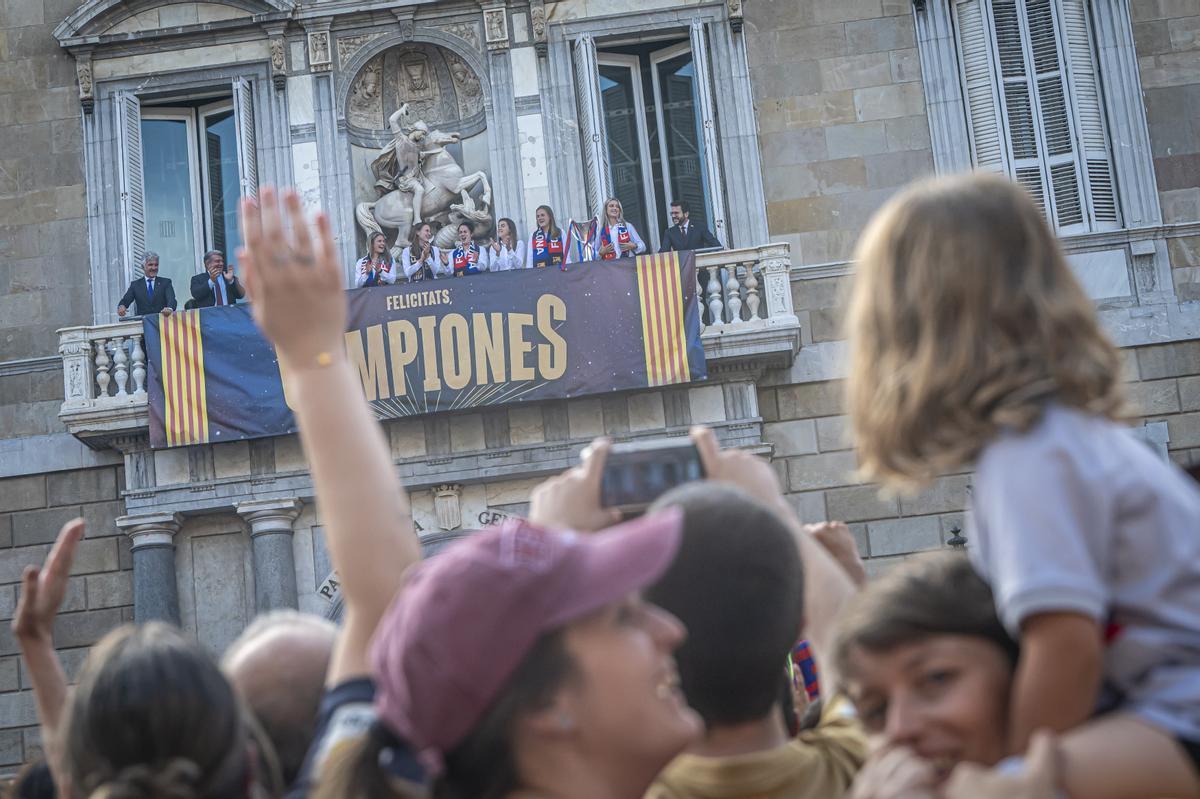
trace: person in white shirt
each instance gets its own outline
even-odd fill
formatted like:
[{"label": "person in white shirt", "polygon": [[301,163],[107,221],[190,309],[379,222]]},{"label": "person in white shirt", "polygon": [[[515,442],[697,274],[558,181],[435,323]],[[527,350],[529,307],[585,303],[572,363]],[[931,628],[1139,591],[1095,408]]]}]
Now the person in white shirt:
[{"label": "person in white shirt", "polygon": [[599,257],[603,260],[612,260],[634,256],[646,252],[646,246],[633,225],[624,219],[622,203],[616,197],[606,200],[604,218],[599,235]]},{"label": "person in white shirt", "polygon": [[381,231],[371,235],[367,254],[357,262],[357,272],[355,282],[355,288],[394,284],[397,277],[396,265],[389,249],[385,235]]},{"label": "person in white shirt", "polygon": [[401,256],[401,262],[404,273],[409,282],[415,282],[425,279],[433,279],[444,276],[448,273],[439,248],[432,244],[432,228],[429,222],[421,222],[414,230],[416,236],[412,244],[404,249]]},{"label": "person in white shirt", "polygon": [[504,271],[526,267],[526,246],[524,242],[517,239],[516,234],[515,224],[511,219],[501,218],[497,225],[497,237],[486,249],[489,265],[489,271]]},{"label": "person in white shirt", "polygon": [[540,205],[535,212],[535,219],[537,227],[531,236],[526,249],[526,268],[543,268],[549,266],[563,268],[568,259],[568,255],[564,233],[557,225],[552,209],[545,205]]}]

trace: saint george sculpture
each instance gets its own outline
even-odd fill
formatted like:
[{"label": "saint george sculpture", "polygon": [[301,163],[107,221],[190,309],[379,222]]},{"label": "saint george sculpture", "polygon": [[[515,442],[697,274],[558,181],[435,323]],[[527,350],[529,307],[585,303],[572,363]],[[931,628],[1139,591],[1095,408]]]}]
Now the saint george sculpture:
[{"label": "saint george sculpture", "polygon": [[[370,164],[379,196],[375,201],[359,203],[356,208],[356,220],[367,235],[389,229],[397,231],[392,250],[396,256],[409,243],[412,227],[422,220],[449,223],[445,229],[450,240],[456,237],[454,230],[460,222],[468,222],[477,236],[490,232],[492,225],[490,184],[482,171],[467,175],[444,146],[459,141],[459,134],[448,134],[436,129],[432,131],[422,119],[405,125],[409,106],[405,103],[389,117],[388,126],[394,136]],[[469,192],[480,184],[483,191],[478,204]]]}]

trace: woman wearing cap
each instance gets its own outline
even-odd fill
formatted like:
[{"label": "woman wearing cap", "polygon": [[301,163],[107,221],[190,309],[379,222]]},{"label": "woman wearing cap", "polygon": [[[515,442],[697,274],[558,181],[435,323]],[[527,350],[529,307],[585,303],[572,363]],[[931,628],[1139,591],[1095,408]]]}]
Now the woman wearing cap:
[{"label": "woman wearing cap", "polygon": [[[685,635],[677,619],[638,598],[638,591],[665,571],[679,543],[679,513],[657,514],[596,535],[582,536],[523,523],[477,534],[408,572],[403,593],[395,595],[402,576],[418,556],[409,507],[342,345],[345,304],[327,302],[341,280],[328,217],[318,215],[314,238],[295,192],[283,194],[293,241],[287,240],[274,189],[263,186],[258,199],[242,201],[245,270],[255,295],[254,317],[287,365],[291,386],[301,392],[296,414],[346,604],[346,620],[330,663],[329,690],[303,780],[316,780],[318,797],[419,795],[423,769],[434,776],[434,796],[483,798],[518,795],[640,797],[662,767],[702,732],[700,719],[682,700],[671,653]],[[616,520],[597,504],[605,447],[599,447],[586,466],[551,481],[534,498],[531,519],[563,521],[552,509],[577,506],[578,492],[586,490],[596,511],[583,529],[598,529]],[[358,681],[357,701],[343,701],[334,695]],[[361,701],[369,688],[366,675],[374,676],[373,704]]]}]

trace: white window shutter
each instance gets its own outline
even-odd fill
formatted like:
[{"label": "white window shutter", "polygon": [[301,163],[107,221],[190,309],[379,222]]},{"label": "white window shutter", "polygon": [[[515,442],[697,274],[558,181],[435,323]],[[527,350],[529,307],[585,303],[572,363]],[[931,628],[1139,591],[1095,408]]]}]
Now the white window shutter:
[{"label": "white window shutter", "polygon": [[122,91],[115,96],[119,131],[120,183],[123,224],[123,250],[127,265],[126,274],[132,280],[143,276],[143,257],[146,250],[146,225],[140,102],[135,94]]},{"label": "white window shutter", "polygon": [[256,143],[252,84],[245,77],[237,77],[233,83],[234,113],[238,146],[238,157],[240,188],[240,193],[242,197],[256,198],[258,185]]},{"label": "white window shutter", "polygon": [[974,165],[978,168],[1001,172],[1007,171],[1006,157],[992,56],[991,35],[981,0],[959,0],[956,7],[958,25],[959,49],[968,117],[968,125]]},{"label": "white window shutter", "polygon": [[1046,191],[1048,182],[1039,139],[1037,98],[1032,85],[1025,39],[1022,34],[1021,16],[1016,0],[994,0],[991,4],[991,22],[994,27],[997,57],[1000,67],[1000,84],[1003,101],[1004,128],[1012,177],[1028,191],[1044,214],[1051,203]]},{"label": "white window shutter", "polygon": [[1119,226],[1115,181],[1104,118],[1104,111],[1087,8],[1086,0],[1060,0],[1059,8],[1068,72],[1068,84],[1085,167],[1082,176],[1085,181],[1093,229],[1112,229]]},{"label": "white window shutter", "polygon": [[596,50],[593,36],[585,34],[574,43],[574,61],[581,139],[583,154],[585,180],[589,213],[603,213],[602,206],[611,193],[611,181]]},{"label": "white window shutter", "polygon": [[704,152],[704,163],[712,212],[711,227],[717,238],[728,246],[730,242],[727,229],[723,187],[718,146],[714,102],[706,36],[703,22],[699,19],[693,19],[690,30],[690,42],[696,79],[697,107],[699,111]]}]

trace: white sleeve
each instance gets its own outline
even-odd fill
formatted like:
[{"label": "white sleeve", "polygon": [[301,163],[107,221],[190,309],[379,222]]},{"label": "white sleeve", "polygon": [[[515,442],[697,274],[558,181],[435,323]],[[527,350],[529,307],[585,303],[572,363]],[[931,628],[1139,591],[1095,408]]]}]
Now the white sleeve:
[{"label": "white sleeve", "polygon": [[525,268],[533,268],[533,256],[532,237],[531,237],[529,246],[526,247],[525,264]]},{"label": "white sleeve", "polygon": [[398,275],[399,264],[393,261],[387,269],[381,271],[380,276],[380,283],[384,285],[391,285],[396,283]]},{"label": "white sleeve", "polygon": [[367,258],[365,258],[359,260],[356,265],[357,271],[355,279],[355,288],[360,288],[364,286],[368,278],[367,270],[364,268],[367,262]]},{"label": "white sleeve", "polygon": [[403,272],[407,278],[411,279],[414,274],[419,270],[420,265],[412,263],[411,254],[411,247],[405,247],[401,256]]},{"label": "white sleeve", "polygon": [[485,272],[492,271],[491,267],[493,258],[490,246],[488,247],[481,247],[479,251],[479,256],[476,267],[480,271]]},{"label": "white sleeve", "polygon": [[641,254],[646,252],[646,246],[635,227],[630,223],[626,222],[631,238],[636,247],[634,251],[634,255]]},{"label": "white sleeve", "polygon": [[526,242],[517,240],[513,250],[513,268],[528,268],[526,248]]}]

